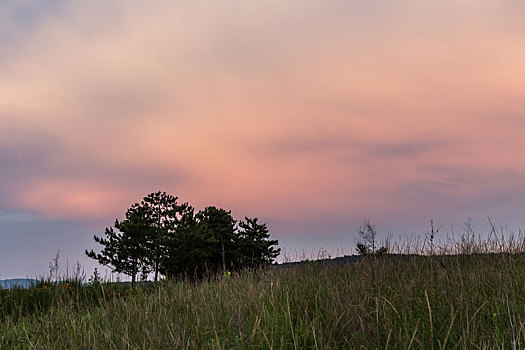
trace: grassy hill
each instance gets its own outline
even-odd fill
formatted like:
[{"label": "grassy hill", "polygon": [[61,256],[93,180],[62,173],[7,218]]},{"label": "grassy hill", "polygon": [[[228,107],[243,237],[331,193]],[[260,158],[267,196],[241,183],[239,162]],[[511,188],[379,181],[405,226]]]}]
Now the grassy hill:
[{"label": "grassy hill", "polygon": [[[348,263],[305,262],[283,268],[212,277],[201,282],[169,281],[131,288],[115,284],[87,286],[65,282],[57,285],[43,285],[30,289],[31,298],[40,298],[41,306],[47,301],[46,307],[36,308],[26,314],[20,310],[31,303],[29,295],[17,302],[16,290],[8,297],[1,295],[0,312],[4,312],[4,320],[0,325],[0,348],[27,349],[237,349],[257,348],[262,349],[500,349],[525,347],[525,257],[518,243],[510,249],[500,247],[499,251],[472,250],[468,253],[436,256],[404,255],[390,255],[364,258]],[[7,305],[11,306],[11,314],[5,312]]]}]

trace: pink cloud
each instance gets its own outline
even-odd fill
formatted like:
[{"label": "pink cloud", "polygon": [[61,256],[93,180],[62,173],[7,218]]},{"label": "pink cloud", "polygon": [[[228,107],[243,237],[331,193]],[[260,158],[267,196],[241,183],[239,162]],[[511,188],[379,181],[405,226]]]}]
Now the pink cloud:
[{"label": "pink cloud", "polygon": [[[4,107],[0,108],[0,149],[38,149],[39,167],[22,161],[33,152],[23,152],[0,187],[12,200],[11,206],[53,216],[99,216],[123,211],[131,202],[160,187],[198,205],[216,203],[242,212],[257,213],[274,218],[297,218],[349,213],[376,212],[391,215],[417,203],[428,212],[439,208],[425,205],[429,200],[448,207],[448,199],[436,200],[435,196],[477,198],[507,191],[499,186],[500,176],[483,177],[482,173],[499,174],[511,169],[517,178],[525,176],[525,165],[516,151],[524,148],[523,128],[524,50],[520,44],[525,31],[508,5],[473,1],[454,3],[367,4],[351,1],[334,5],[313,1],[218,3],[203,1],[188,3],[118,1],[109,5],[103,1],[67,5],[61,13],[28,30],[0,63],[0,102]],[[482,186],[471,186],[459,178],[428,170],[432,167],[480,175]],[[430,189],[428,198],[408,189],[412,185]],[[36,134],[46,141],[32,142]]]}]

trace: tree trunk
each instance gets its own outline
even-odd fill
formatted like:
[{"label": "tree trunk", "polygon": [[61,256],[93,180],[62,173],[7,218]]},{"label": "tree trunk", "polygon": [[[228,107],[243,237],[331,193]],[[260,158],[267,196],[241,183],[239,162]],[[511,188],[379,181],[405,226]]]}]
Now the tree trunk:
[{"label": "tree trunk", "polygon": [[226,272],[226,268],[225,253],[224,243],[222,242],[221,241],[221,246],[222,252],[221,250],[222,260],[223,272]]},{"label": "tree trunk", "polygon": [[[161,205],[159,202],[157,209],[157,224],[156,233],[157,245],[156,249],[160,249],[161,243],[163,241],[160,235],[161,229],[160,231],[161,221]],[[156,255],[155,268],[154,282],[158,282],[158,275],[159,265],[160,255],[158,251],[157,251]]]}]

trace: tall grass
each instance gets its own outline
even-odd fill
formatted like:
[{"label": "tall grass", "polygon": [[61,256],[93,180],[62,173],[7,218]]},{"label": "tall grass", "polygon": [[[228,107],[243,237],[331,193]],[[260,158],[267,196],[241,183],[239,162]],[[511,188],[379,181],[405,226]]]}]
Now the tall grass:
[{"label": "tall grass", "polygon": [[126,284],[106,282],[86,285],[85,281],[72,278],[65,278],[57,281],[46,279],[40,279],[29,288],[18,287],[18,286],[8,289],[0,289],[0,320],[4,320],[8,319],[12,322],[16,322],[25,317],[35,317],[46,313],[51,309],[66,305],[73,310],[77,311],[94,306],[99,306],[110,300],[124,296],[130,292],[130,286]]},{"label": "tall grass", "polygon": [[183,281],[163,281],[151,287],[140,286],[125,293],[124,297],[106,291],[116,286],[99,287],[106,297],[90,300],[85,292],[91,286],[80,286],[75,292],[55,303],[44,312],[16,318],[6,317],[0,326],[0,342],[5,348],[30,349],[316,349],[525,349],[525,240],[522,235],[506,238],[493,234],[481,240],[469,234],[446,245],[435,244],[436,255],[422,255],[426,243],[418,247],[418,255],[406,248],[391,255],[369,257],[352,264],[309,262],[284,269],[272,269],[214,276],[200,282]]}]

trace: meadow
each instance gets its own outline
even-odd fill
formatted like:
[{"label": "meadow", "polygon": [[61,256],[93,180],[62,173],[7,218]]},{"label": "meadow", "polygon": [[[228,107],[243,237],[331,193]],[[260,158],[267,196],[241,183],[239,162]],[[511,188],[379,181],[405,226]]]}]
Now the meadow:
[{"label": "meadow", "polygon": [[2,349],[430,349],[525,349],[525,239],[521,233],[517,236],[492,232],[486,239],[468,233],[457,239],[448,239],[441,243],[426,240],[389,247],[391,254],[363,257],[352,263],[344,263],[338,260],[309,261],[261,270],[210,276],[201,281],[185,280],[162,281],[156,284],[140,284],[133,288],[125,284],[102,282],[86,283],[76,276],[57,281],[43,280],[32,288],[0,291],[0,344]]}]

